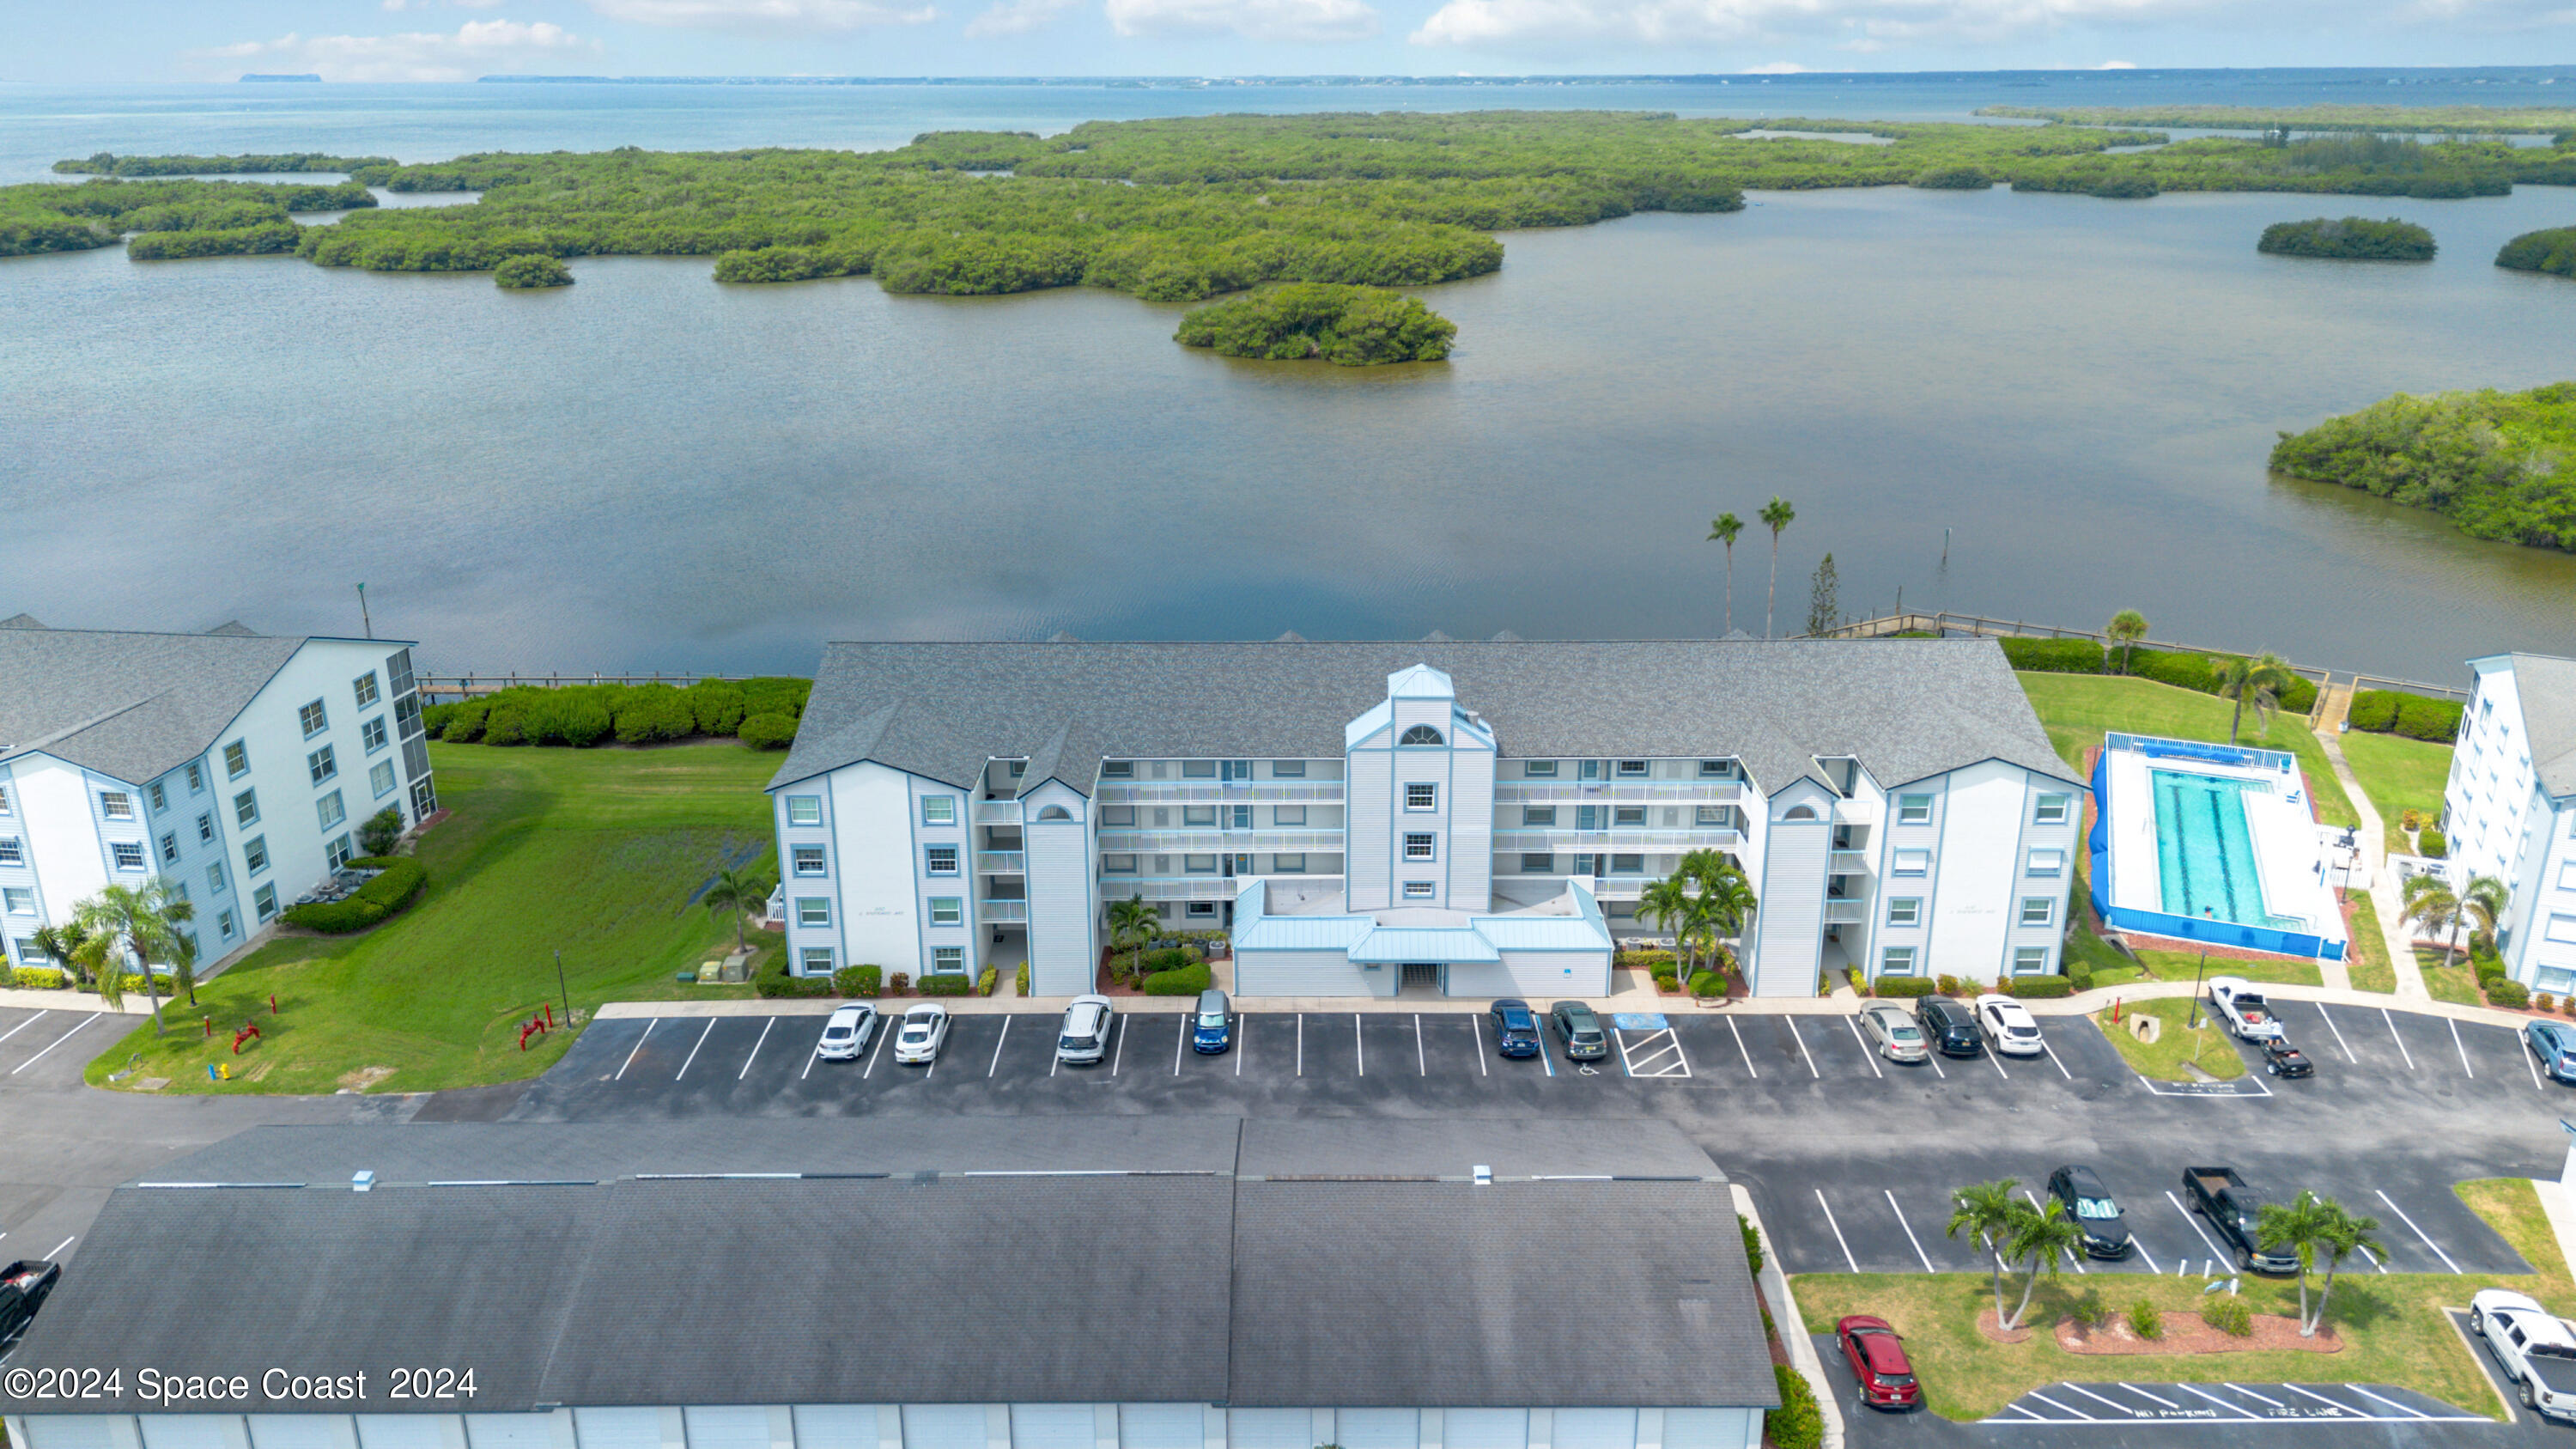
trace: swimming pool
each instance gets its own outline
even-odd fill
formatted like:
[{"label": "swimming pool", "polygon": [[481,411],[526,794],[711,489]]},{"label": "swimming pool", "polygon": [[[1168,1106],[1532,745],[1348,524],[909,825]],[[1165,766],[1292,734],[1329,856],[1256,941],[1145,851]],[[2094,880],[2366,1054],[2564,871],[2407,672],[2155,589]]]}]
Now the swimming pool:
[{"label": "swimming pool", "polygon": [[2245,925],[2278,926],[2294,922],[2269,914],[2263,896],[2242,795],[2249,790],[2269,794],[2269,787],[2258,782],[2155,769],[2151,772],[2162,908],[2166,913],[2197,919],[2213,918]]}]

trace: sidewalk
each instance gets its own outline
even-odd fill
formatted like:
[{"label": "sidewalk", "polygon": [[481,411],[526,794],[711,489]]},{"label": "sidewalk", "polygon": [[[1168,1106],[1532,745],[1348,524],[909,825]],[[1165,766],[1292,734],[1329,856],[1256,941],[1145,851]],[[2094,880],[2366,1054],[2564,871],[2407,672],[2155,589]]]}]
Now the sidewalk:
[{"label": "sidewalk", "polygon": [[[2355,836],[2374,911],[2396,976],[2396,998],[2414,1007],[2431,1001],[2402,918],[2396,882],[2389,878],[2385,866],[2385,822],[2353,773],[2340,745],[2340,728],[2349,707],[2354,685],[2348,683],[2332,688],[2315,729],[2317,739],[2337,779],[2351,801],[2359,821]],[[2330,963],[2329,981],[2335,972],[2349,973],[2340,963]]]},{"label": "sidewalk", "polygon": [[109,1007],[93,993],[62,990],[27,990],[0,987],[0,1008],[87,1013],[114,1011],[129,1015],[149,1015],[152,1008],[141,991],[129,993],[120,1007]]}]

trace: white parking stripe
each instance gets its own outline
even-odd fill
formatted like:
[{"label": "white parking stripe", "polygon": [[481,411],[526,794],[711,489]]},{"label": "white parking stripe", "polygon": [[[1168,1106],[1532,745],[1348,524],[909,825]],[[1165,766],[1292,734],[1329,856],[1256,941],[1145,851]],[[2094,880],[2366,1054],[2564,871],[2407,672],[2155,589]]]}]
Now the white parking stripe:
[{"label": "white parking stripe", "polygon": [[2182,1205],[2169,1188],[2164,1195],[2213,1255],[2220,1257],[2228,1257],[2200,1226],[2198,1221],[2189,1210]]},{"label": "white parking stripe", "polygon": [[2347,1384],[2343,1386],[2350,1392],[2397,1410],[2419,1420],[2428,1420],[2433,1417],[2402,1403],[2387,1398],[2360,1386]]},{"label": "white parking stripe", "polygon": [[[1353,1018],[1354,1026],[1357,1075],[1365,1077],[1364,1039],[1361,1030],[1362,1017],[1356,1012]],[[1542,1045],[1542,1055],[1544,1055],[1544,1050]]]},{"label": "white parking stripe", "polygon": [[625,1072],[639,1053],[642,1045],[647,1041],[658,1023],[658,1018],[648,1021],[647,1029],[639,1038],[633,1049],[612,1080],[621,1080]]},{"label": "white parking stripe", "polygon": [[1233,1025],[1232,1054],[1234,1058],[1234,1073],[1240,1078],[1244,1059],[1248,1053],[1248,1035],[1249,1015],[1237,1013]]},{"label": "white parking stripe", "polygon": [[1004,1027],[998,1035],[992,1059],[988,1067],[988,1079],[992,1077],[997,1070],[999,1057],[1002,1051],[1012,1019],[1012,1014],[1004,1014]]},{"label": "white parking stripe", "polygon": [[1844,1254],[1850,1271],[1856,1274],[1859,1270],[1856,1261],[1821,1189],[1815,1189],[1815,1195]]},{"label": "white parking stripe", "polygon": [[2085,1422],[2099,1422],[2093,1416],[2049,1398],[2043,1394],[2033,1391],[2026,1396],[2076,1419]]},{"label": "white parking stripe", "polygon": [[1941,1067],[1940,1054],[1937,1049],[1927,1049],[1926,1059],[1941,1079],[1946,1080],[1946,1071]]},{"label": "white parking stripe", "polygon": [[1421,1019],[1420,1014],[1415,1014],[1413,1020],[1417,1046],[1417,1059],[1418,1075],[1427,1077],[1427,1057],[1424,1046]]},{"label": "white parking stripe", "polygon": [[2125,1405],[2073,1383],[2064,1383],[2061,1387],[2086,1397],[2124,1414],[2134,1416],[2137,1412],[2133,1407]]},{"label": "white parking stripe", "polygon": [[1820,1079],[1820,1074],[1798,1028],[1794,1017],[1780,1018],[1787,1023],[1810,1070],[1812,1079]]},{"label": "white parking stripe", "polygon": [[2232,1413],[2241,1415],[2244,1411],[2240,1405],[2231,1403],[2190,1384],[2175,1384],[2179,1389],[2206,1400]]},{"label": "white parking stripe", "polygon": [[808,1062],[799,1074],[799,1081],[809,1078],[814,1063],[820,1060],[818,1043],[809,1054]]},{"label": "white parking stripe", "polygon": [[1176,1077],[1180,1075],[1184,1051],[1187,1043],[1190,1017],[1186,1012],[1178,1018],[1173,1073]]},{"label": "white parking stripe", "polygon": [[1545,1049],[1543,1037],[1539,1054],[1544,1069],[1547,1075],[1552,1078],[1553,1074],[1552,1060]]},{"label": "white parking stripe", "polygon": [[2407,1067],[2410,1072],[2415,1069],[2409,1052],[2394,1025],[2393,1017],[2386,1008],[2382,1008],[2382,1015]]},{"label": "white parking stripe", "polygon": [[2179,1409],[2181,1405],[2144,1389],[2137,1384],[2121,1381],[2118,1386],[2141,1397],[2165,1407]]},{"label": "white parking stripe", "polygon": [[1303,1049],[1303,1018],[1302,1012],[1297,1014],[1296,1055],[1296,1075],[1302,1079]]},{"label": "white parking stripe", "polygon": [[2357,1064],[2357,1059],[2322,1003],[2314,1003],[2321,1017],[2337,1041],[2340,1048],[2350,1064]]},{"label": "white parking stripe", "polygon": [[2009,1074],[2002,1065],[1999,1052],[1990,1048],[1980,1054],[1985,1059],[1994,1067],[2000,1077],[2009,1080]]},{"label": "white parking stripe", "polygon": [[1123,1060],[1123,1050],[1126,1033],[1124,1029],[1126,1018],[1120,1017],[1112,1026],[1116,1039],[1113,1051],[1112,1078],[1117,1075]]},{"label": "white parking stripe", "polygon": [[674,1078],[675,1082],[683,1078],[688,1067],[693,1064],[695,1057],[712,1031],[716,1018],[711,1017],[702,1031],[701,1036],[691,1049]]},{"label": "white parking stripe", "polygon": [[1883,1080],[1884,1074],[1877,1061],[1877,1054],[1870,1046],[1855,1017],[1844,1018],[1856,1041],[1860,1045],[1865,1061],[1871,1068],[1875,1076]]},{"label": "white parking stripe", "polygon": [[2254,1391],[2241,1384],[2225,1381],[2222,1386],[2228,1388],[2276,1408],[2286,1407],[2281,1402]]},{"label": "white parking stripe", "polygon": [[2536,1066],[2536,1058],[2518,1031],[2508,1031],[2515,1041],[2517,1051],[2529,1069],[2535,1090],[2546,1090]]},{"label": "white parking stripe", "polygon": [[[2001,1412],[2007,1412],[2025,1415],[2029,1421],[2043,1423],[2055,1422],[2017,1404],[2008,1404]],[[2022,1422],[2020,1421],[1999,1421],[1991,1418],[1980,1422]]]},{"label": "white parking stripe", "polygon": [[1753,1063],[1734,1019],[1730,1017],[1727,1021],[1730,1031],[1733,1035],[1749,1074],[1754,1078],[1758,1079],[1759,1074]]},{"label": "white parking stripe", "polygon": [[2460,1036],[2456,1019],[2449,1019],[2450,1031],[2454,1039],[2454,1045],[2465,1074],[2474,1080],[2474,1071],[2466,1055],[2465,1048]]},{"label": "white parking stripe", "polygon": [[[881,1021],[876,1036],[875,1044],[871,1049],[868,1062],[862,1073],[863,1081],[872,1075],[873,1067],[882,1054],[887,1038],[894,1034],[895,1027]],[[1050,1075],[1054,1074],[1051,1067]]]},{"label": "white parking stripe", "polygon": [[[2080,1244],[2073,1258],[2075,1269],[2081,1274],[2090,1273]],[[2030,1202],[2034,1209],[2044,1212],[2042,1205],[2036,1197],[2028,1190],[2024,1189],[2025,1199]]]},{"label": "white parking stripe", "polygon": [[2351,1406],[2343,1402],[2331,1399],[2295,1384],[2283,1384],[2278,1387],[2329,1406],[2343,1413],[2351,1413]]},{"label": "white parking stripe", "polygon": [[38,1011],[35,1015],[4,1033],[0,1033],[0,1041],[4,1041],[33,1025],[44,1016],[50,1014],[50,1009],[44,1009]]},{"label": "white parking stripe", "polygon": [[1489,1076],[1491,1071],[1482,1045],[1482,1032],[1476,1019],[1472,1015],[1467,1018],[1465,1023],[1475,1045],[1481,1076]]},{"label": "white parking stripe", "polygon": [[2382,1191],[2375,1190],[2376,1194],[2450,1269],[2456,1275],[2462,1271],[2458,1266],[2414,1221],[2410,1216]]},{"label": "white parking stripe", "polygon": [[2155,1262],[2142,1242],[2132,1229],[2131,1238],[2132,1244],[2152,1273],[2160,1275],[2162,1270]]},{"label": "white parking stripe", "polygon": [[2383,1258],[2365,1248],[2360,1252],[2380,1274],[2385,1274],[2389,1271]]},{"label": "white parking stripe", "polygon": [[2051,1046],[2043,1038],[2042,1045],[2044,1051],[2061,1072],[2062,1077],[2071,1082],[2072,1075],[2057,1056]]},{"label": "white parking stripe", "polygon": [[104,1013],[94,1013],[82,1021],[17,1067],[12,1069],[11,1075],[15,1075],[33,1065],[65,1041],[99,1018]]},{"label": "white parking stripe", "polygon": [[1891,1191],[1883,1190],[1890,1207],[1917,1254],[1927,1274],[1936,1272],[1916,1235],[1905,1218]]},{"label": "white parking stripe", "polygon": [[747,1075],[749,1068],[778,1018],[770,1017],[765,1020],[761,1034],[737,1075],[737,1081],[743,1080]]},{"label": "white parking stripe", "polygon": [[63,1252],[77,1240],[77,1235],[65,1239],[47,1254],[45,1255],[47,1260],[58,1260]]}]

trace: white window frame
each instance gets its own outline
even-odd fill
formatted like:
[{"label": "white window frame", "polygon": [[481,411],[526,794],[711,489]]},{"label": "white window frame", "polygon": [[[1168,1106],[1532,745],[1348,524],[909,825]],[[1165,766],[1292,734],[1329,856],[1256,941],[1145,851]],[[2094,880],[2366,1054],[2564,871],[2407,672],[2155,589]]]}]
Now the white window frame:
[{"label": "white window frame", "polygon": [[1553,805],[1524,805],[1522,825],[1528,828],[1554,828],[1557,823],[1557,807]]},{"label": "white window frame", "polygon": [[1273,808],[1274,826],[1285,828],[1302,828],[1306,826],[1308,810],[1305,805],[1277,806]]},{"label": "white window frame", "polygon": [[2072,795],[2064,793],[2051,793],[2038,795],[2034,807],[2033,824],[2067,824],[2071,817]]},{"label": "white window frame", "polygon": [[932,961],[930,969],[932,974],[964,974],[966,967],[963,946],[934,946],[932,950]]},{"label": "white window frame", "polygon": [[792,795],[785,798],[785,813],[787,822],[790,826],[803,827],[817,827],[823,823],[822,802],[820,795]]},{"label": "white window frame", "polygon": [[1915,974],[1918,962],[1918,948],[1910,945],[1886,946],[1882,951],[1879,975],[1883,977],[1910,977]]},{"label": "white window frame", "polygon": [[1907,878],[1927,877],[1930,873],[1933,853],[1927,848],[1900,848],[1891,854],[1891,876]]},{"label": "white window frame", "polygon": [[375,703],[381,696],[375,671],[371,670],[353,679],[352,686],[356,707],[363,709]]},{"label": "white window frame", "polygon": [[356,847],[351,834],[345,832],[330,841],[326,848],[327,867],[335,872],[346,866],[350,860],[356,858]]},{"label": "white window frame", "polygon": [[2049,948],[2044,946],[2015,947],[2011,970],[2011,974],[2017,977],[2049,974]]},{"label": "white window frame", "polygon": [[264,922],[274,917],[278,910],[274,883],[260,886],[254,895],[253,906],[256,920]]},{"label": "white window frame", "polygon": [[147,786],[147,797],[150,803],[150,809],[157,812],[167,808],[166,793],[162,784],[157,781]]},{"label": "white window frame", "polygon": [[2033,847],[2028,851],[2025,874],[2032,878],[2061,878],[2064,872],[2066,851],[2056,847]]},{"label": "white window frame", "polygon": [[1287,875],[1301,875],[1307,872],[1307,856],[1304,852],[1274,853],[1273,860],[1273,873]]},{"label": "white window frame", "polygon": [[225,869],[222,862],[213,862],[206,867],[206,874],[209,888],[211,893],[220,895],[227,890]]},{"label": "white window frame", "polygon": [[267,870],[271,863],[264,835],[252,837],[244,843],[243,854],[246,874],[257,875]]},{"label": "white window frame", "polygon": [[319,828],[326,831],[342,823],[347,817],[344,799],[340,791],[335,790],[314,801]]},{"label": "white window frame", "polygon": [[2055,898],[2047,896],[2021,897],[2018,924],[2023,927],[2047,927],[2055,924]]},{"label": "white window frame", "polygon": [[100,791],[98,797],[100,812],[104,819],[116,821],[131,821],[136,818],[132,796],[120,791]]},{"label": "white window frame", "polygon": [[1132,853],[1105,853],[1101,859],[1101,870],[1103,875],[1135,875],[1139,873],[1138,856]]},{"label": "white window frame", "polygon": [[1438,807],[1438,785],[1433,782],[1409,782],[1404,782],[1404,810],[1409,813],[1437,812]]},{"label": "white window frame", "polygon": [[367,718],[362,724],[361,730],[362,746],[365,753],[372,754],[384,749],[389,743],[390,737],[383,714]]},{"label": "white window frame", "polygon": [[925,875],[935,877],[956,877],[962,873],[962,848],[952,844],[933,844],[924,846],[923,867]]},{"label": "white window frame", "polygon": [[1275,779],[1304,779],[1307,774],[1307,762],[1301,758],[1294,760],[1275,760],[1270,763],[1270,776]]},{"label": "white window frame", "polygon": [[1928,793],[1907,793],[1897,796],[1896,823],[1900,825],[1918,825],[1931,823],[1935,797]]},{"label": "white window frame", "polygon": [[2576,944],[2576,915],[2557,913],[2550,916],[2544,926],[2542,939],[2548,942],[2566,944]]},{"label": "white window frame", "polygon": [[1212,918],[1216,915],[1217,903],[1210,901],[1190,901],[1185,904],[1185,917],[1194,918]]},{"label": "white window frame", "polygon": [[1217,824],[1216,807],[1212,805],[1186,806],[1182,807],[1182,824],[1183,828],[1214,829]]},{"label": "white window frame", "polygon": [[368,776],[372,799],[383,799],[396,788],[397,782],[391,759],[377,761],[371,768]]},{"label": "white window frame", "polygon": [[1890,897],[1887,902],[1886,925],[1893,927],[1912,927],[1921,925],[1923,897]]},{"label": "white window frame", "polygon": [[311,739],[329,729],[327,708],[324,700],[318,698],[300,707],[298,712],[299,724],[304,739]]},{"label": "white window frame", "polygon": [[1407,900],[1420,900],[1437,899],[1437,882],[1427,880],[1407,880],[1402,883],[1401,898]]},{"label": "white window frame", "polygon": [[317,786],[337,777],[336,752],[326,743],[308,754],[308,771],[311,783]]},{"label": "white window frame", "polygon": [[233,804],[237,825],[245,828],[258,823],[261,815],[254,788],[239,793],[234,797]]},{"label": "white window frame", "polygon": [[800,973],[806,977],[833,975],[834,949],[829,946],[807,946],[800,949]]},{"label": "white window frame", "polygon": [[142,841],[110,841],[111,860],[114,869],[121,872],[142,872],[149,868],[149,853]]},{"label": "white window frame", "polygon": [[21,838],[14,837],[0,837],[0,865],[21,866],[25,864],[24,846]]},{"label": "white window frame", "polygon": [[921,822],[926,825],[948,826],[957,823],[956,796],[945,794],[927,794],[921,797]]},{"label": "white window frame", "polygon": [[1726,813],[1730,806],[1702,804],[1695,807],[1694,823],[1696,827],[1730,828],[1730,823]]},{"label": "white window frame", "polygon": [[804,897],[800,896],[795,899],[798,927],[803,928],[828,928],[831,924],[830,896]]},{"label": "white window frame", "polygon": [[1645,778],[1651,776],[1651,762],[1646,760],[1624,759],[1616,762],[1615,775],[1619,778]]},{"label": "white window frame", "polygon": [[1428,863],[1437,861],[1437,834],[1433,832],[1409,832],[1404,834],[1402,842],[1402,860],[1407,863]]},{"label": "white window frame", "polygon": [[1552,759],[1547,760],[1529,760],[1522,762],[1523,778],[1554,779],[1558,774],[1558,762]]},{"label": "white window frame", "polygon": [[964,898],[955,896],[930,897],[928,901],[929,924],[935,927],[947,927],[962,926],[965,920]]},{"label": "white window frame", "polygon": [[34,890],[29,887],[0,887],[0,904],[5,904],[6,914],[31,916],[35,914]]},{"label": "white window frame", "polygon": [[824,847],[820,845],[790,845],[790,866],[792,875],[804,878],[815,878],[828,876],[828,859]]},{"label": "white window frame", "polygon": [[237,740],[224,745],[223,753],[228,780],[236,780],[248,774],[251,768],[245,742]]}]

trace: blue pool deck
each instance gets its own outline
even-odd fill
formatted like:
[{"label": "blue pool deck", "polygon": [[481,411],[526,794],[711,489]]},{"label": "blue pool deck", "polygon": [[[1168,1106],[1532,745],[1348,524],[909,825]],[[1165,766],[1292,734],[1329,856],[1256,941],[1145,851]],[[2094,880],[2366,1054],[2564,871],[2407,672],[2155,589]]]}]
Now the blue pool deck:
[{"label": "blue pool deck", "polygon": [[2091,838],[2091,886],[2097,911],[2114,928],[2297,956],[2341,959],[2345,944],[2341,913],[2330,886],[2308,796],[2294,757],[2283,752],[2110,734],[2095,766],[2094,785],[2100,809]]}]

